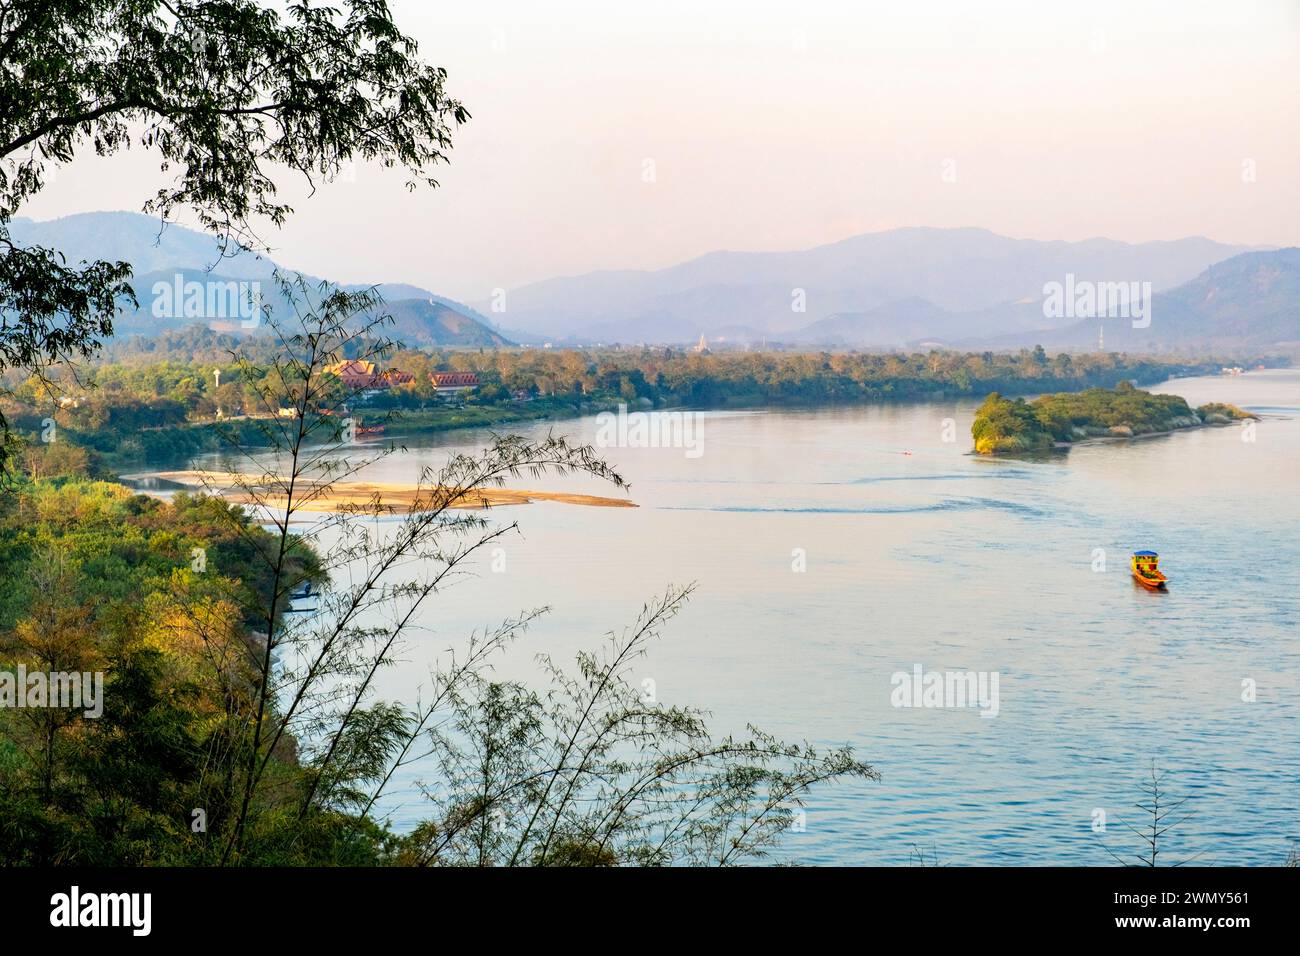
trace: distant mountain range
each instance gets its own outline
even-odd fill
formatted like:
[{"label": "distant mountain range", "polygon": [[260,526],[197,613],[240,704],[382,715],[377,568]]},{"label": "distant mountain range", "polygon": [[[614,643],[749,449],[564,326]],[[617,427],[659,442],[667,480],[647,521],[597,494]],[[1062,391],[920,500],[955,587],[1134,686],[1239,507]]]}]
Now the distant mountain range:
[{"label": "distant mountain range", "polygon": [[658,271],[608,271],[544,281],[509,290],[505,322],[522,332],[552,336],[558,341],[687,342],[700,337],[757,343],[762,339],[821,346],[902,347],[925,341],[974,340],[1063,325],[1044,318],[1043,285],[1072,275],[1083,282],[1150,281],[1153,291],[1167,290],[1193,279],[1210,266],[1251,249],[1198,238],[1132,244],[1103,239],[1074,242],[1011,239],[982,229],[907,228],[863,235],[802,251],[778,253],[716,252]]},{"label": "distant mountain range", "polygon": [[[70,263],[100,259],[129,262],[133,270],[132,284],[141,309],[119,316],[114,326],[118,334],[151,334],[200,323],[231,331],[257,335],[264,328],[251,322],[247,284],[257,282],[261,300],[272,307],[274,316],[289,313],[271,278],[277,264],[242,248],[223,258],[214,237],[172,223],[160,230],[158,220],[132,212],[97,212],[69,216],[42,222],[20,218],[10,224],[11,238],[22,245],[39,245],[61,251]],[[476,310],[413,285],[401,283],[379,283],[376,288],[385,301],[384,309],[395,321],[387,331],[390,336],[410,346],[500,346],[512,343]],[[197,283],[206,290],[221,283],[231,287],[230,295],[216,294],[223,307],[216,310],[186,310],[187,283]],[[363,284],[346,284],[339,287],[351,292],[371,287]],[[155,287],[165,291],[155,296]]]},{"label": "distant mountain range", "polygon": [[[393,336],[410,345],[492,347],[519,342],[569,344],[684,344],[699,340],[735,345],[781,344],[823,348],[909,348],[943,345],[962,348],[1012,348],[1036,344],[1051,348],[1094,348],[1103,325],[1106,348],[1136,351],[1286,347],[1300,343],[1300,249],[1254,249],[1197,238],[1132,244],[1103,239],[1074,242],[1011,239],[982,229],[905,228],[860,236],[794,253],[716,252],[658,271],[608,271],[542,281],[508,291],[500,323],[467,305],[406,283],[378,285],[394,321]],[[263,294],[273,296],[273,262],[244,250],[221,260],[213,237],[173,224],[160,232],[156,220],[135,213],[84,213],[45,222],[17,219],[10,226],[15,241],[58,248],[71,261],[98,258],[130,261],[142,309],[116,323],[121,332],[147,334],[203,320],[183,315],[159,315],[153,284],[183,281],[261,281]],[[1068,279],[1075,284],[1150,283],[1152,324],[1138,329],[1127,318],[1088,319],[1044,309],[1045,285]],[[226,327],[242,332],[237,318]]]},{"label": "distant mountain range", "polygon": [[1148,325],[1121,317],[1079,320],[1063,328],[1028,335],[1018,334],[995,339],[992,344],[1004,347],[1040,343],[1046,348],[1062,349],[1095,347],[1102,334],[1106,349],[1132,351],[1184,350],[1191,348],[1237,349],[1300,348],[1300,248],[1292,247],[1278,250],[1246,253],[1211,266],[1189,282],[1153,296]]}]

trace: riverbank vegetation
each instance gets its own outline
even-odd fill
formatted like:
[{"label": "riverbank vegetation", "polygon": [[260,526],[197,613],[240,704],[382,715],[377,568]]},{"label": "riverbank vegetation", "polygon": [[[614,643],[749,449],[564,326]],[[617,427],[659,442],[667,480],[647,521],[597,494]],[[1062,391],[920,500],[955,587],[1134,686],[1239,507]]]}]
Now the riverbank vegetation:
[{"label": "riverbank vegetation", "polygon": [[1009,454],[1044,451],[1062,444],[1098,437],[1128,438],[1206,424],[1216,424],[1258,417],[1235,406],[1222,403],[1211,403],[1194,410],[1179,396],[1154,394],[1136,388],[1127,380],[1110,389],[1094,388],[1079,392],[1044,395],[1030,401],[1007,398],[995,392],[989,395],[977,411],[972,427],[975,451],[980,454]]},{"label": "riverbank vegetation", "polygon": [[[351,394],[336,384],[341,407],[363,425],[384,425],[389,433],[408,435],[470,427],[488,428],[546,419],[563,419],[628,405],[634,409],[780,407],[950,399],[997,392],[1006,395],[1112,386],[1127,379],[1150,385],[1174,375],[1204,373],[1218,367],[1216,362],[1193,363],[1109,353],[1048,356],[1040,349],[1009,353],[813,353],[783,352],[698,354],[671,349],[416,351],[392,347],[378,361],[411,374],[403,385]],[[241,338],[199,328],[111,345],[104,360],[85,366],[79,374],[14,380],[9,398],[0,398],[0,411],[32,444],[53,425],[67,447],[81,449],[76,461],[58,460],[59,467],[74,467],[84,458],[86,473],[101,476],[144,466],[181,467],[191,456],[220,449],[231,432],[243,446],[263,445],[264,419],[276,414],[259,399],[259,389],[276,354],[265,338]],[[482,384],[449,400],[437,393],[428,376],[437,371],[474,371]],[[373,345],[359,339],[349,345],[346,357],[355,358]]]}]

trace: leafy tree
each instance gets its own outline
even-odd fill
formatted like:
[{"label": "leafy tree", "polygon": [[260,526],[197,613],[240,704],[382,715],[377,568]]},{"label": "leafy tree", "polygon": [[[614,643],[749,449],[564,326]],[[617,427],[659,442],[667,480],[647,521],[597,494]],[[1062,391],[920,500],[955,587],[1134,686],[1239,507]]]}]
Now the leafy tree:
[{"label": "leafy tree", "polygon": [[0,4],[0,367],[41,371],[53,364],[89,357],[111,331],[117,305],[134,301],[126,262],[68,263],[56,249],[18,246],[8,226],[23,204],[49,184],[52,169],[87,148],[104,157],[137,146],[158,151],[166,179],[145,207],[165,224],[179,207],[187,207],[218,237],[221,255],[264,247],[253,230],[258,220],[279,226],[293,210],[277,197],[271,166],[291,168],[311,182],[330,179],[354,159],[406,168],[409,188],[436,185],[431,168],[446,159],[452,129],[469,115],[445,90],[446,72],[420,61],[416,44],[394,25],[385,0],[342,0],[337,4],[292,3],[281,11],[253,0],[6,0]]},{"label": "leafy tree", "polygon": [[[16,623],[0,646],[0,651],[11,660],[36,672],[80,672],[92,670],[97,656],[91,633],[91,616],[80,593],[76,570],[65,551],[55,544],[42,548],[28,564],[31,601],[28,615]],[[27,732],[18,737],[36,767],[40,798],[47,805],[53,803],[55,796],[57,753],[67,729],[74,719],[67,711],[49,706],[17,711],[28,725]]]},{"label": "leafy tree", "polygon": [[66,476],[86,476],[90,469],[90,457],[85,449],[66,441],[56,441],[48,443],[32,443],[23,450],[23,467],[32,479]]},{"label": "leafy tree", "polygon": [[977,411],[972,426],[976,453],[987,454],[999,452],[1040,450],[1051,447],[1051,436],[1031,406],[1022,399],[1008,400],[995,392],[989,395]]},{"label": "leafy tree", "polygon": [[516,865],[587,866],[692,864],[724,866],[763,856],[783,835],[807,792],[820,783],[846,778],[877,779],[877,773],[846,748],[829,752],[783,743],[752,728],[747,739],[712,739],[701,711],[647,702],[628,679],[631,666],[661,626],[679,610],[690,589],[676,589],[645,607],[637,624],[621,635],[611,635],[600,654],[579,654],[576,675],[543,657],[552,687],[544,696],[518,683],[489,682],[472,670],[446,689],[444,708],[451,713],[428,734],[444,779],[426,790],[437,814],[399,845],[398,862],[416,865]]}]

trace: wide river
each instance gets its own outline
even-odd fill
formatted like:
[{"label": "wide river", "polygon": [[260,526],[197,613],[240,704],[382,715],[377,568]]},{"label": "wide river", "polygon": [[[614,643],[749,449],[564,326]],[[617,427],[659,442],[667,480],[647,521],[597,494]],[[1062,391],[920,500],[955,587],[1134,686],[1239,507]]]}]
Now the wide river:
[{"label": "wide river", "polygon": [[[606,454],[629,480],[636,510],[548,503],[494,510],[491,518],[521,525],[504,546],[504,570],[466,579],[437,600],[402,665],[383,674],[382,696],[411,701],[440,651],[518,611],[548,604],[553,610],[501,661],[499,676],[535,680],[537,652],[563,661],[634,621],[643,603],[674,583],[697,582],[692,602],[636,667],[635,681],[652,679],[659,701],[707,707],[716,733],[742,732],[747,721],[785,738],[829,746],[850,744],[882,774],[880,782],[832,786],[813,792],[803,831],[790,833],[782,855],[813,864],[1114,864],[1106,849],[1132,857],[1143,845],[1124,825],[1148,822],[1136,808],[1154,763],[1169,796],[1191,813],[1161,844],[1162,862],[1277,865],[1285,859],[1300,821],[1300,505],[1300,370],[1171,381],[1160,387],[1192,402],[1231,401],[1264,415],[1252,435],[1238,426],[1200,429],[1148,440],[1084,445],[1041,461],[985,460],[969,455],[973,402],[705,414],[698,458],[679,448],[608,448]],[[978,707],[894,707],[892,675],[924,671],[975,671],[998,677],[997,715],[983,718]],[[437,437],[364,473],[366,480],[412,482],[422,466],[441,464],[449,450],[481,448],[486,434],[459,432]],[[1157,550],[1171,582],[1167,593],[1148,593],[1130,580],[1127,556],[1143,547]],[[421,819],[424,809],[416,785],[428,768],[402,778],[387,806],[399,828]],[[522,428],[596,442],[599,423],[591,418]],[[618,494],[590,481],[547,479],[510,486]]]}]

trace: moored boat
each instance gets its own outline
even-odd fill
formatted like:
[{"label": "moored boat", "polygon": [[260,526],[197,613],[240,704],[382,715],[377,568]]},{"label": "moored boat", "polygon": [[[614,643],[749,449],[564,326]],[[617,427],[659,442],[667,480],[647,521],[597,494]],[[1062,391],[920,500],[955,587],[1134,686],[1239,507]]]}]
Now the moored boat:
[{"label": "moored boat", "polygon": [[1165,589],[1168,579],[1159,569],[1158,565],[1159,557],[1156,552],[1147,550],[1134,552],[1131,559],[1131,568],[1134,579],[1143,586],[1152,590],[1160,590]]}]

